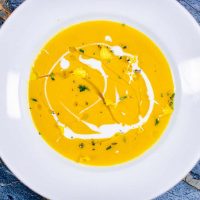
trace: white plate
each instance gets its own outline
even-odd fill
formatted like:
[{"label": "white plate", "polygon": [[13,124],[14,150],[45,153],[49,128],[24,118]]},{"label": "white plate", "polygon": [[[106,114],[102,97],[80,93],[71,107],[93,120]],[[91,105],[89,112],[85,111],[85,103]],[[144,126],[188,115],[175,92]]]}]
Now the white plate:
[{"label": "white plate", "polygon": [[[174,0],[77,0],[28,0],[16,10],[3,26],[0,32],[0,62],[1,68],[0,89],[1,93],[0,104],[0,155],[8,166],[17,177],[33,190],[48,198],[57,200],[110,199],[120,200],[124,199],[129,200],[151,199],[161,194],[173,186],[184,177],[200,158],[200,134],[199,128],[200,122],[199,118],[200,112],[200,29],[192,17]],[[161,48],[170,62],[174,77],[176,89],[176,98],[175,111],[169,127],[159,142],[145,154],[139,158],[126,164],[113,167],[97,168],[77,165],[59,155],[45,143],[37,133],[34,127],[28,110],[27,97],[27,83],[31,64],[44,43],[60,29],[76,22],[92,19],[107,19],[121,21],[141,30],[154,40]]]}]

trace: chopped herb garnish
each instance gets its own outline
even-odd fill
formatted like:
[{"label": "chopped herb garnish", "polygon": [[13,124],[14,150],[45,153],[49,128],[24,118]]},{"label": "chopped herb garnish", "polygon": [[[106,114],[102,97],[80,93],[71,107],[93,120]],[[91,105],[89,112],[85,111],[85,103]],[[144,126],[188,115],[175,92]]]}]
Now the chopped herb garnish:
[{"label": "chopped herb garnish", "polygon": [[58,111],[57,115],[59,116],[60,114]]},{"label": "chopped herb garnish", "polygon": [[97,54],[95,53],[94,51],[93,55]]},{"label": "chopped herb garnish", "polygon": [[31,98],[32,101],[37,102],[38,100],[34,98]]},{"label": "chopped herb garnish", "polygon": [[170,96],[169,105],[172,109],[174,109],[174,101],[175,93],[174,93]]},{"label": "chopped herb garnish", "polygon": [[125,96],[120,97],[120,101],[121,101],[127,98],[126,94]]},{"label": "chopped herb garnish", "polygon": [[123,26],[126,26],[126,24],[124,23],[120,24]]},{"label": "chopped herb garnish", "polygon": [[90,104],[86,101],[85,104],[86,105]]},{"label": "chopped herb garnish", "polygon": [[50,75],[51,80],[55,81],[53,80],[55,80],[55,75],[56,74],[52,73]]},{"label": "chopped herb garnish", "polygon": [[38,132],[39,135],[42,135],[40,134],[42,133]]},{"label": "chopped herb garnish", "polygon": [[122,56],[120,56],[119,59],[122,59]]},{"label": "chopped herb garnish", "polygon": [[97,45],[99,49],[100,47],[101,49],[101,45]]},{"label": "chopped herb garnish", "polygon": [[94,147],[95,145],[97,144],[93,141],[91,142]]},{"label": "chopped herb garnish", "polygon": [[84,144],[82,143],[80,143],[79,146],[79,148],[84,148]]},{"label": "chopped herb garnish", "polygon": [[118,79],[122,79],[121,76],[118,76]]},{"label": "chopped herb garnish", "polygon": [[84,50],[83,49],[79,49],[80,52],[83,53],[84,53]]},{"label": "chopped herb garnish", "polygon": [[123,138],[123,142],[126,143],[126,140],[127,142],[125,135]]},{"label": "chopped herb garnish", "polygon": [[173,102],[171,101],[169,101],[169,105],[173,110]]},{"label": "chopped herb garnish", "polygon": [[135,73],[141,73],[141,69],[135,69],[135,71],[134,69]]},{"label": "chopped herb garnish", "polygon": [[156,118],[155,121],[155,126],[157,126],[158,125],[160,121],[159,118]]},{"label": "chopped herb garnish", "polygon": [[121,47],[124,49],[128,48],[127,47],[126,45]]},{"label": "chopped herb garnish", "polygon": [[170,97],[171,100],[173,100],[175,96],[175,93],[173,93]]},{"label": "chopped herb garnish", "polygon": [[89,90],[89,88],[84,85],[79,85],[78,87],[81,93],[82,92],[86,90]]},{"label": "chopped herb garnish", "polygon": [[111,145],[107,147],[106,150],[109,150],[113,147]]},{"label": "chopped herb garnish", "polygon": [[112,145],[117,145],[117,143],[115,142],[113,142]]},{"label": "chopped herb garnish", "polygon": [[163,93],[161,93],[161,97],[164,97]]},{"label": "chopped herb garnish", "polygon": [[93,148],[92,150],[94,151],[96,149]]}]

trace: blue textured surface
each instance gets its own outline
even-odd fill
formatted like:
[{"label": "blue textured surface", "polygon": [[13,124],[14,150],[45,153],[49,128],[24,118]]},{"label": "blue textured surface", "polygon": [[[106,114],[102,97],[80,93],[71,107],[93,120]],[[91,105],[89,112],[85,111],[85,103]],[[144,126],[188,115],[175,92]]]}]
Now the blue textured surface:
[{"label": "blue textured surface", "polygon": [[[33,192],[25,186],[12,174],[4,164],[0,162],[0,200],[38,200],[45,199]],[[161,196],[155,199],[156,200],[200,200],[200,162],[199,162],[190,173],[186,178],[169,191]],[[197,21],[199,24],[200,22],[200,0],[178,0],[194,17]],[[12,11],[24,1],[22,0],[9,0],[8,3],[10,10]],[[3,22],[4,21],[0,19],[0,27]]]}]

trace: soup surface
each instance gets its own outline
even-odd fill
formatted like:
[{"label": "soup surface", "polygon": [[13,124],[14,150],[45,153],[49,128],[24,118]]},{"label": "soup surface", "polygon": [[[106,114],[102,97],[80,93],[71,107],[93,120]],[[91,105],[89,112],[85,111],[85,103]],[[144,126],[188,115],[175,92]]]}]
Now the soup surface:
[{"label": "soup surface", "polygon": [[108,21],[90,21],[74,25],[60,32],[54,37],[42,48],[33,65],[30,77],[29,86],[29,102],[30,110],[35,125],[39,133],[43,138],[51,147],[64,156],[76,162],[89,165],[101,166],[105,166],[117,164],[130,160],[140,155],[152,146],[160,137],[167,125],[174,108],[174,88],[172,76],[168,62],[160,50],[147,36],[125,24]]}]

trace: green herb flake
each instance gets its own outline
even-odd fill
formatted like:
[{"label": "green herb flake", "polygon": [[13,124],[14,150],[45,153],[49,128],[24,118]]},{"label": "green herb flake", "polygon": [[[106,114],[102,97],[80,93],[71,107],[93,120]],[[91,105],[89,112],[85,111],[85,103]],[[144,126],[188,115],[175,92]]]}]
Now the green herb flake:
[{"label": "green herb flake", "polygon": [[35,98],[32,98],[30,99],[34,102],[35,102],[39,101]]},{"label": "green herb flake", "polygon": [[169,105],[173,110],[173,102],[171,101],[169,101]]},{"label": "green herb flake", "polygon": [[55,74],[52,72],[50,75],[51,80],[53,80],[54,82],[55,78]]},{"label": "green herb flake", "polygon": [[126,143],[127,141],[125,135],[123,138],[123,142]]},{"label": "green herb flake", "polygon": [[160,96],[163,98],[164,96],[162,92]]},{"label": "green herb flake", "polygon": [[120,96],[120,101],[124,100],[128,97],[126,95],[121,97]]},{"label": "green herb flake", "polygon": [[141,69],[135,69],[134,72],[137,73],[141,73]]},{"label": "green herb flake", "polygon": [[107,147],[106,150],[109,150],[113,147],[111,145]]},{"label": "green herb flake", "polygon": [[84,53],[84,50],[83,49],[79,49],[80,52],[83,53]]},{"label": "green herb flake", "polygon": [[92,142],[91,142],[94,147],[96,144],[92,139]]},{"label": "green herb flake", "polygon": [[170,95],[169,105],[173,110],[174,108],[174,101],[175,93],[172,93],[171,97]]},{"label": "green herb flake", "polygon": [[41,135],[41,132],[38,132],[39,135]]},{"label": "green herb flake", "polygon": [[175,94],[174,92],[170,97],[171,100],[174,100]]},{"label": "green herb flake", "polygon": [[122,79],[121,76],[118,76],[118,79]]},{"label": "green herb flake", "polygon": [[115,142],[113,142],[112,145],[117,145],[117,143]]},{"label": "green herb flake", "polygon": [[84,148],[84,143],[80,143],[79,146],[79,148]]},{"label": "green herb flake", "polygon": [[122,57],[122,56],[120,56],[119,58],[121,61]]},{"label": "green herb flake", "polygon": [[160,121],[159,118],[156,118],[155,121],[155,126],[157,126],[158,125]]},{"label": "green herb flake", "polygon": [[125,45],[121,47],[124,49],[126,49],[128,47]]},{"label": "green herb flake", "polygon": [[80,92],[82,92],[86,90],[90,90],[89,89],[87,86],[83,85],[79,85],[78,87]]},{"label": "green herb flake", "polygon": [[126,24],[124,23],[120,24],[123,26],[126,26]]}]

